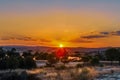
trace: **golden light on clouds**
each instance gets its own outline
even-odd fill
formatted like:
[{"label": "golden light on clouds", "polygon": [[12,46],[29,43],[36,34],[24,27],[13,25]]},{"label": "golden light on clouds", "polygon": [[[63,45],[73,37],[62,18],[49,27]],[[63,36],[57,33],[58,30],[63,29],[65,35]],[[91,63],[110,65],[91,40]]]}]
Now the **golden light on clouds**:
[{"label": "golden light on clouds", "polygon": [[[7,15],[0,15],[0,28],[1,36],[3,36],[10,35],[10,37],[9,38],[5,40],[5,38],[1,38],[0,43],[2,45],[6,45],[10,44],[15,45],[26,45],[53,46],[57,46],[58,43],[62,42],[62,44],[60,44],[60,47],[63,47],[63,44],[67,46],[65,47],[98,47],[106,45],[104,46],[109,46],[109,44],[107,43],[111,43],[112,46],[119,45],[115,43],[119,42],[118,41],[113,39],[113,37],[106,36],[106,34],[104,37],[104,34],[98,34],[102,31],[109,31],[113,30],[116,31],[118,30],[118,26],[116,26],[115,25],[114,30],[112,25],[116,24],[116,23],[113,18],[114,17],[111,17],[107,14],[100,13],[94,12],[96,13],[90,12],[79,12],[79,11],[75,13],[75,12],[73,13],[61,11],[52,11],[54,12],[49,12],[45,14],[41,14],[25,15],[26,14],[20,15],[12,15],[12,14],[5,16]],[[14,36],[11,36],[11,33],[13,34],[24,35],[19,37]],[[118,37],[116,38],[120,40],[120,38]],[[26,38],[26,37],[31,37],[27,39]],[[113,43],[112,40],[116,42]],[[9,34],[4,34],[4,33],[8,33]],[[83,39],[82,37],[83,35]],[[16,37],[14,38],[12,37]],[[107,40],[108,42],[106,42]]]}]

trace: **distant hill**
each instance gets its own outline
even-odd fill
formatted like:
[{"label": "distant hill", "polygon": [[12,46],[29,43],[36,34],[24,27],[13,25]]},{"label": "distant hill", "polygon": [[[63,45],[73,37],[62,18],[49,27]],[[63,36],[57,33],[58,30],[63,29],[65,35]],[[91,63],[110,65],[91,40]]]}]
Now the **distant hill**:
[{"label": "distant hill", "polygon": [[[9,50],[12,48],[15,48],[19,51],[25,51],[30,50],[44,52],[54,52],[57,48],[58,47],[53,47],[39,46],[0,46],[0,47],[4,47],[2,48]],[[77,52],[75,51],[82,52],[86,52],[99,51],[104,51],[110,47],[96,48],[91,48],[77,47],[66,47],[65,49],[70,52]]]}]

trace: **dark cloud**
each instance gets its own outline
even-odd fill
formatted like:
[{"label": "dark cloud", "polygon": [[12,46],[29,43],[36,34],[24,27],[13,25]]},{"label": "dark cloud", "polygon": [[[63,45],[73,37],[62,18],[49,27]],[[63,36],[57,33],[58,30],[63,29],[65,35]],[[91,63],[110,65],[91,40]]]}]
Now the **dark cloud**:
[{"label": "dark cloud", "polygon": [[40,39],[40,42],[51,42],[51,40],[44,39]]},{"label": "dark cloud", "polygon": [[5,37],[1,37],[0,39],[3,40],[12,40],[16,38],[12,37],[9,37],[3,36]]},{"label": "dark cloud", "polygon": [[33,39],[30,37],[22,36],[24,37],[16,37],[17,40],[21,40],[28,41],[35,41],[35,39]]},{"label": "dark cloud", "polygon": [[120,36],[120,31],[113,31],[111,32],[100,32],[100,34],[108,35],[119,36]]},{"label": "dark cloud", "polygon": [[100,34],[107,35],[111,34],[108,32],[100,32]]},{"label": "dark cloud", "polygon": [[120,31],[114,31],[116,32],[111,32],[112,35],[116,36],[120,36]]},{"label": "dark cloud", "polygon": [[96,34],[91,34],[82,36],[81,38],[88,39],[92,39],[103,38],[113,36],[120,36],[120,31],[106,32],[108,31],[104,32],[99,32]]},{"label": "dark cloud", "polygon": [[10,35],[8,36],[2,36],[0,39],[3,40],[17,40],[30,41],[34,41],[36,40],[31,38],[31,37],[19,35]]},{"label": "dark cloud", "polygon": [[33,38],[28,36],[20,35],[14,34],[16,35],[10,34],[6,36],[2,36],[0,39],[1,40],[15,40],[28,41],[38,41],[43,43],[47,42],[51,42],[51,40],[47,39],[42,39],[44,38],[38,39],[33,39]]},{"label": "dark cloud", "polygon": [[81,38],[77,38],[72,40],[71,40],[68,42],[79,43],[89,43],[93,42],[93,41],[80,39]]},{"label": "dark cloud", "polygon": [[102,38],[108,37],[109,36],[98,34],[100,35],[90,35],[82,36],[81,38],[89,39]]},{"label": "dark cloud", "polygon": [[93,39],[102,38],[109,37],[109,34],[111,33],[107,32],[103,31],[105,32],[98,32],[93,34],[93,32],[91,35],[91,33],[87,35],[81,36],[81,38],[88,39]]}]

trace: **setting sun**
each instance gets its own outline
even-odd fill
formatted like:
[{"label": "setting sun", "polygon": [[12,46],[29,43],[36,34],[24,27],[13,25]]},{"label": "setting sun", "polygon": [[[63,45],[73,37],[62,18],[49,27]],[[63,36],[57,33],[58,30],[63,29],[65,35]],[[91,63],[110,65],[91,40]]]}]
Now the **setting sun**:
[{"label": "setting sun", "polygon": [[62,48],[63,46],[63,44],[59,44],[59,47]]}]

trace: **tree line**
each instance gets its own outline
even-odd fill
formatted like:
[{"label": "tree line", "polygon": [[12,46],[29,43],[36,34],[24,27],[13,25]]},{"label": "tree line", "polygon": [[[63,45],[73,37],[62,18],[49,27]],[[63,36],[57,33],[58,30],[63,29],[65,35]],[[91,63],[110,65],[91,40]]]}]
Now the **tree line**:
[{"label": "tree line", "polygon": [[90,63],[92,65],[99,65],[100,61],[111,61],[111,65],[113,65],[113,61],[118,61],[120,66],[120,49],[118,48],[110,48],[106,49],[103,53],[100,53],[98,50],[98,54],[97,52],[95,56],[94,54],[94,56],[90,54],[91,55],[86,55],[82,56],[82,60],[85,64]]},{"label": "tree line", "polygon": [[[56,57],[55,53],[50,53],[40,52],[36,52],[33,54],[32,55],[32,50],[30,50],[26,51],[21,54],[14,48],[13,48],[10,50],[5,50],[2,48],[0,48],[0,70],[10,69],[10,70],[19,68],[22,69],[29,69],[36,68],[36,64],[35,60],[48,60],[49,63],[47,64],[50,66],[53,64],[57,63],[59,60],[60,59]],[[120,64],[120,50],[116,48],[110,48],[106,50],[104,54],[104,55],[100,53],[97,53],[97,54],[93,56],[92,55],[88,55],[80,56],[82,55],[77,55],[77,57],[80,57],[82,62],[84,62],[84,64],[90,63],[91,65],[96,66],[94,65],[99,65],[99,61],[101,60],[102,61],[111,61],[111,65],[113,61],[119,61],[119,66]],[[68,60],[68,56],[70,56],[66,54],[61,60],[64,64],[65,63],[69,62]]]},{"label": "tree line", "polygon": [[10,70],[19,68],[22,69],[29,69],[36,68],[36,64],[34,60],[33,61],[33,56],[30,51],[28,51],[24,53],[23,53],[21,56],[19,52],[17,52],[15,48],[13,48],[10,50],[5,50],[2,48],[0,48],[0,70],[10,69]]},{"label": "tree line", "polygon": [[55,53],[49,53],[51,54],[44,52],[40,52],[36,51],[34,54],[32,50],[30,50],[22,52],[22,54],[18,52],[15,48],[13,48],[10,50],[5,50],[2,48],[0,48],[0,70],[10,69],[10,70],[19,68],[22,69],[30,69],[38,67],[36,65],[36,61],[34,60],[48,60],[48,61],[47,65],[50,66],[53,64],[56,64],[54,63],[58,62],[59,59],[56,57]]}]

